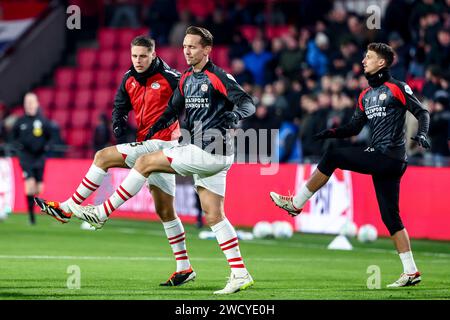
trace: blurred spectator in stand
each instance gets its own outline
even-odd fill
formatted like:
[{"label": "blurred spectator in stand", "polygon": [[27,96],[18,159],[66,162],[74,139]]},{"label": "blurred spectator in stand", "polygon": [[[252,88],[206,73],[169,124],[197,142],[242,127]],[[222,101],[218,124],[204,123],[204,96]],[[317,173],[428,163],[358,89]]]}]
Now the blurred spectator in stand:
[{"label": "blurred spectator in stand", "polygon": [[289,121],[289,119],[285,119],[280,125],[278,142],[278,158],[279,162],[284,163],[300,163],[302,160],[302,149],[301,142],[299,136],[299,125],[293,122]]},{"label": "blurred spectator in stand", "polygon": [[228,53],[230,61],[234,59],[235,58],[242,58],[243,56],[251,51],[251,48],[248,42],[239,30],[235,30],[235,31],[232,36],[231,40],[231,44],[229,46],[229,53]]},{"label": "blurred spectator in stand", "polygon": [[232,60],[231,65],[231,72],[237,83],[238,83],[242,86],[246,84],[254,84],[254,79],[252,73],[246,69],[245,70],[245,65],[241,58],[236,58]]},{"label": "blurred spectator in stand", "polygon": [[359,51],[356,42],[351,37],[343,38],[340,44],[339,51],[335,53],[331,59],[330,69],[330,73],[337,74],[344,76],[353,69],[351,68],[355,62],[359,61],[362,55]]},{"label": "blurred spectator in stand", "polygon": [[[287,82],[281,79],[276,81],[273,85],[274,95],[275,95],[275,99],[272,105],[273,108],[276,115],[280,120],[280,122],[281,122],[284,116],[288,114],[289,114],[289,108],[288,101],[286,96],[287,86]],[[292,121],[292,118],[288,120]]]},{"label": "blurred spectator in stand", "polygon": [[435,93],[430,109],[430,125],[429,136],[431,140],[431,152],[433,156],[434,164],[441,167],[445,162],[445,157],[450,157],[449,143],[450,113],[450,102],[449,95],[446,91],[440,90]]},{"label": "blurred spectator in stand", "polygon": [[110,0],[106,2],[112,12],[111,20],[108,25],[115,28],[122,27],[128,27],[137,28],[141,25],[139,17],[140,7],[140,1],[118,0]]},{"label": "blurred spectator in stand", "polygon": [[288,111],[285,116],[290,118],[295,122],[299,124],[302,117],[302,110],[300,107],[300,100],[303,93],[303,88],[299,80],[292,81],[290,86],[287,87],[286,98],[288,102]]},{"label": "blurred spectator in stand", "polygon": [[317,33],[314,39],[309,41],[307,49],[306,60],[308,64],[312,67],[314,71],[319,77],[323,75],[328,72],[329,68],[329,60],[328,56],[329,40],[327,36],[323,33]]},{"label": "blurred spectator in stand", "polygon": [[49,121],[50,125],[52,139],[50,144],[52,148],[45,154],[49,158],[63,158],[65,157],[65,153],[67,149],[67,145],[66,144],[62,138],[61,133],[61,129],[59,125],[59,124],[54,121]]},{"label": "blurred spectator in stand", "polygon": [[245,25],[249,25],[253,23],[252,15],[248,7],[245,2],[247,1],[227,1],[228,6],[227,11],[228,11],[229,21],[230,25],[234,26]]},{"label": "blurred spectator in stand", "polygon": [[97,124],[94,131],[94,141],[93,145],[95,151],[98,151],[110,145],[111,135],[110,126],[110,122],[107,116],[103,113],[99,115],[97,120]]},{"label": "blurred spectator in stand", "polygon": [[150,27],[150,32],[153,39],[160,45],[167,45],[169,42],[169,35],[175,22],[178,21],[178,12],[182,12],[183,10],[176,11],[177,5],[177,0],[153,0],[147,10],[146,15],[145,24]]},{"label": "blurred spectator in stand", "polygon": [[356,14],[350,14],[347,20],[347,23],[348,29],[352,38],[356,40],[357,46],[359,48],[366,47],[367,42],[368,38],[367,31],[368,30],[364,22],[363,18]]},{"label": "blurred spectator in stand", "polygon": [[[331,96],[331,108],[326,115],[326,129],[336,128],[344,125],[350,121],[354,112],[354,102],[349,96],[342,92],[334,92]],[[352,146],[351,139],[329,139],[324,142],[324,151],[330,148]]]},{"label": "blurred spectator in stand", "polygon": [[408,43],[411,39],[411,34],[408,23],[406,23],[409,19],[413,5],[414,5],[412,1],[406,0],[389,0],[387,5],[382,23],[383,27],[387,33],[398,32],[400,36],[404,41]]},{"label": "blurred spectator in stand", "polygon": [[214,36],[214,45],[221,45],[230,44],[233,33],[231,28],[226,20],[226,13],[220,8],[215,8],[212,14],[211,20],[208,24],[208,28]]},{"label": "blurred spectator in stand", "polygon": [[405,43],[401,37],[397,32],[392,32],[388,37],[388,43],[393,49],[395,53],[394,60],[390,68],[391,75],[395,78],[405,82],[406,79],[407,67],[409,64],[409,52],[410,48]]},{"label": "blurred spectator in stand", "polygon": [[[250,117],[244,120],[242,124],[242,129],[244,130],[251,129],[255,130],[266,129],[277,129],[280,127],[280,123],[274,115],[273,108],[268,107],[263,104],[259,104],[256,108],[256,112]],[[249,146],[247,143],[246,148],[251,159],[259,159],[259,155],[271,155],[272,149],[272,143],[269,138],[264,141],[259,141],[259,139],[263,137],[262,135],[257,135],[258,141],[256,145]],[[266,96],[266,98],[261,100],[268,100]],[[267,103],[270,101],[265,101],[263,102]],[[256,151],[255,155],[252,151]]]},{"label": "blurred spectator in stand", "polygon": [[[440,67],[436,65],[431,65],[426,69],[425,77],[426,81],[423,88],[422,93],[426,98],[431,99],[433,98],[436,91],[441,90],[449,90],[449,83]],[[448,68],[447,71],[448,73]]]},{"label": "blurred spectator in stand", "polygon": [[287,77],[288,79],[293,80],[299,76],[301,68],[301,65],[304,59],[305,53],[304,49],[300,48],[299,43],[295,38],[291,37],[285,37],[284,40],[286,44],[286,48],[281,52],[279,60],[279,65],[281,69],[283,76]]},{"label": "blurred spectator in stand", "polygon": [[[327,28],[329,31],[324,33],[335,35],[343,35],[351,33],[348,28],[347,22],[347,18],[348,14],[344,7],[336,3],[333,9],[328,15],[328,24]],[[333,50],[338,50],[340,43],[341,38],[334,36],[336,37],[329,37],[330,41],[331,41],[330,46]]]},{"label": "blurred spectator in stand", "polygon": [[248,70],[253,74],[256,84],[262,86],[267,83],[265,76],[266,65],[273,57],[272,53],[268,52],[265,48],[265,44],[263,40],[257,37],[252,43],[252,51],[244,56],[243,59],[247,70]]},{"label": "blurred spectator in stand", "polygon": [[265,64],[265,74],[264,78],[267,83],[271,83],[279,79],[282,75],[282,71],[280,67],[280,57],[282,52],[284,48],[284,43],[281,38],[278,37],[271,40],[271,52],[272,56],[270,60]]},{"label": "blurred spectator in stand", "polygon": [[302,152],[305,160],[316,161],[321,155],[323,145],[323,141],[316,141],[313,136],[326,128],[326,118],[327,110],[319,109],[319,105],[316,96],[312,94],[303,95],[301,99],[301,106],[303,110],[303,116],[300,128],[300,135],[302,146]]},{"label": "blurred spectator in stand", "polygon": [[174,47],[181,47],[183,43],[184,38],[186,29],[191,25],[191,15],[189,11],[185,10],[179,13],[180,17],[178,21],[174,24],[170,32],[169,37],[169,44]]},{"label": "blurred spectator in stand", "polygon": [[428,55],[427,54],[426,65],[434,64],[438,66],[444,70],[449,70],[450,64],[450,28],[446,28],[438,31],[437,34],[437,39],[431,43],[431,49]]}]

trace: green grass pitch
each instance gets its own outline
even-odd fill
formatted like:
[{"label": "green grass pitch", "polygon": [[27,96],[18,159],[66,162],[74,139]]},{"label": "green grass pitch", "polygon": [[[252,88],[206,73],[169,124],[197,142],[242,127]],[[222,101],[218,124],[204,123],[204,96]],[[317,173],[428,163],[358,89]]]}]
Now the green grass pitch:
[{"label": "green grass pitch", "polygon": [[[302,234],[295,234],[293,238],[284,240],[267,240],[239,241],[244,260],[255,281],[255,285],[249,289],[232,295],[217,297],[211,293],[223,287],[229,274],[227,263],[215,240],[199,240],[198,235],[199,230],[190,225],[186,225],[188,252],[197,276],[195,281],[179,287],[159,287],[159,283],[167,279],[174,270],[175,263],[161,223],[112,219],[99,231],[80,230],[80,221],[76,219],[65,225],[39,214],[36,226],[28,226],[27,215],[15,214],[0,224],[0,299],[120,299],[221,300],[253,300],[348,299],[450,299],[450,242],[412,240],[414,256],[423,275],[422,283],[415,287],[395,289],[387,289],[385,285],[397,279],[402,270],[400,260],[394,250],[390,239],[379,239],[373,244],[362,244],[353,239],[354,251],[332,251],[325,249],[334,236]],[[372,275],[366,272],[370,265],[377,265],[381,271],[381,289],[367,289],[367,279]],[[80,269],[80,289],[67,289],[68,268],[74,265]]]}]

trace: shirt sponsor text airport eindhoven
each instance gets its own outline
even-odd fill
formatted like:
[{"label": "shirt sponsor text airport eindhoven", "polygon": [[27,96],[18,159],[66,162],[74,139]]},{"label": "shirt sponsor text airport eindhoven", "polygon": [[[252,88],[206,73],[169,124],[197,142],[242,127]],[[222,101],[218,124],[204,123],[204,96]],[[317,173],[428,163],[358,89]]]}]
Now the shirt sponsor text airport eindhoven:
[{"label": "shirt sponsor text airport eindhoven", "polygon": [[185,100],[186,104],[186,108],[209,108],[209,98],[201,97],[190,96],[185,98],[187,99]]},{"label": "shirt sponsor text airport eindhoven", "polygon": [[222,315],[275,315],[275,305],[264,305],[252,304],[248,305],[244,304],[221,304],[216,307],[214,306],[191,306],[183,304],[175,308],[175,315],[200,315],[204,318],[208,316],[208,313]]},{"label": "shirt sponsor text airport eindhoven", "polygon": [[381,107],[377,105],[373,106],[372,106],[365,109],[365,112],[368,119],[371,119],[375,117],[385,117],[386,115],[386,107]]}]

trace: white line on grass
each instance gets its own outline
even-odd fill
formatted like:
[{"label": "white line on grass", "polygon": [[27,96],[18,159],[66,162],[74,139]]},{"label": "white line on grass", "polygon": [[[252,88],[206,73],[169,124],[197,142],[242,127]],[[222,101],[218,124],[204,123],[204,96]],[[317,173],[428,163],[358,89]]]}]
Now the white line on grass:
[{"label": "white line on grass", "polygon": [[[39,255],[0,255],[0,260],[8,259],[29,260],[105,260],[128,261],[173,261],[173,257],[149,256],[128,256],[130,257],[122,256],[61,256]],[[307,262],[325,262],[330,261],[330,258],[316,257],[309,257],[301,258],[303,257],[289,258],[269,258],[247,257],[246,260],[250,261],[273,262],[293,261],[298,262],[302,261]],[[193,257],[192,261],[223,261],[223,258],[199,257]],[[348,261],[348,258],[332,258],[333,262],[344,261]],[[426,260],[429,262],[442,262],[442,260]],[[377,261],[384,260],[389,261],[392,259],[383,259],[377,258]]]},{"label": "white line on grass", "polygon": [[[281,242],[273,240],[253,240],[249,241],[247,240],[241,240],[243,243],[268,245],[273,246],[280,246],[305,248],[326,249],[326,245],[310,244],[301,243],[295,242],[287,242],[285,241]],[[165,233],[161,231],[143,230],[138,230],[130,228],[118,228],[117,231],[121,233],[126,233],[131,234],[142,233],[152,235],[161,236],[165,236]],[[367,252],[397,254],[395,250],[391,249],[369,248],[365,248],[359,247],[357,248],[353,248],[353,250],[358,251],[363,251]],[[450,254],[445,253],[427,252],[421,252],[414,253],[420,255],[443,258],[450,258]]]}]

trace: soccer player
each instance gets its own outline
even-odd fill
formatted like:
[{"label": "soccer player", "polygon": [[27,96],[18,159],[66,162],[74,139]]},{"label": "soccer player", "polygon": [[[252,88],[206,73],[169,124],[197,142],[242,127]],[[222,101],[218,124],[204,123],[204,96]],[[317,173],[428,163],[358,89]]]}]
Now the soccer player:
[{"label": "soccer player", "polygon": [[[144,36],[138,36],[131,43],[131,54],[132,66],[125,74],[115,96],[112,116],[113,132],[118,139],[125,134],[129,111],[134,110],[136,116],[137,130],[137,142],[120,144],[108,147],[96,152],[93,163],[73,195],[64,202],[48,201],[36,198],[36,202],[42,210],[56,219],[64,223],[70,220],[72,213],[70,204],[80,204],[94,192],[101,184],[110,167],[132,168],[140,155],[169,147],[178,145],[180,134],[179,122],[175,121],[169,126],[153,136],[151,141],[146,138],[149,129],[163,113],[172,94],[177,86],[180,76],[179,72],[171,68],[160,58],[156,56],[154,40]],[[169,286],[177,286],[194,279],[196,275],[191,266],[186,249],[184,228],[174,209],[175,184],[175,175],[166,173],[156,173],[148,176],[147,183],[155,203],[155,209],[162,222],[176,261],[176,270],[168,280],[160,285]],[[110,200],[104,204],[104,211],[109,215],[113,208]],[[127,193],[118,191],[116,197],[125,197]]]},{"label": "soccer player", "polygon": [[75,215],[85,221],[95,221],[94,225],[103,224],[111,212],[137,193],[149,175],[158,172],[175,173],[184,176],[192,176],[205,214],[205,220],[215,234],[220,247],[225,255],[231,269],[231,275],[224,289],[216,291],[213,294],[228,294],[243,290],[253,285],[253,280],[246,268],[240,252],[236,231],[226,217],[224,210],[224,199],[226,183],[226,175],[234,160],[233,141],[230,136],[230,128],[234,128],[238,121],[249,116],[255,112],[255,107],[251,98],[237,83],[233,77],[212,63],[209,59],[213,43],[213,37],[209,31],[203,28],[191,26],[186,31],[183,43],[184,56],[190,68],[184,72],[164,114],[150,129],[147,136],[152,137],[171,125],[178,117],[184,108],[186,112],[186,122],[190,135],[190,144],[183,144],[143,155],[137,159],[134,167],[113,195],[105,202],[110,205],[89,206],[85,207],[72,203],[71,208]]},{"label": "soccer player", "polygon": [[14,144],[18,151],[19,162],[23,172],[25,191],[29,216],[29,223],[33,226],[36,222],[34,211],[34,197],[42,192],[43,188],[43,178],[45,163],[45,154],[50,146],[52,138],[52,130],[49,122],[39,111],[39,100],[35,93],[29,92],[24,97],[24,108],[25,114],[16,121],[12,130],[12,139]]},{"label": "soccer player", "polygon": [[429,125],[429,113],[415,96],[408,85],[391,77],[389,71],[394,58],[394,52],[391,47],[383,43],[370,43],[367,48],[367,52],[362,62],[367,79],[370,86],[361,92],[356,109],[350,122],[342,127],[322,131],[316,135],[316,139],[344,138],[356,135],[361,131],[364,125],[368,124],[371,131],[371,146],[365,149],[358,147],[338,148],[327,151],[324,155],[310,178],[295,196],[283,196],[271,191],[270,196],[276,205],[285,210],[292,216],[300,214],[307,200],[326,183],[336,168],[372,175],[373,182],[382,219],[389,231],[401,260],[404,270],[399,279],[387,287],[399,287],[415,285],[421,281],[421,275],[417,268],[413,258],[408,234],[399,215],[399,196],[400,180],[407,167],[407,160],[405,146],[405,115],[407,110],[417,118],[419,123],[417,134],[413,139],[421,146],[425,148],[430,148],[427,136]]}]

